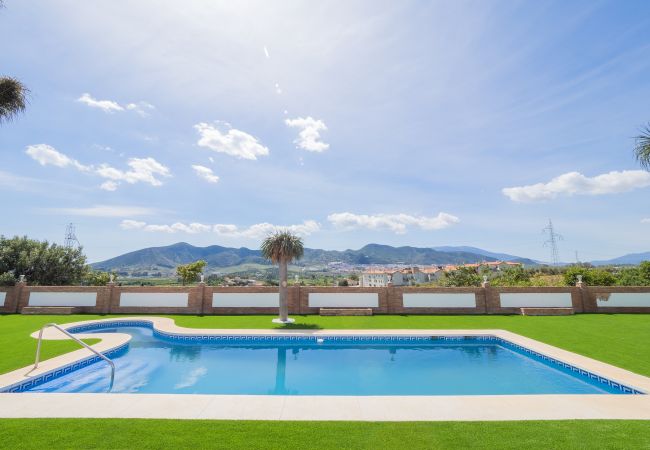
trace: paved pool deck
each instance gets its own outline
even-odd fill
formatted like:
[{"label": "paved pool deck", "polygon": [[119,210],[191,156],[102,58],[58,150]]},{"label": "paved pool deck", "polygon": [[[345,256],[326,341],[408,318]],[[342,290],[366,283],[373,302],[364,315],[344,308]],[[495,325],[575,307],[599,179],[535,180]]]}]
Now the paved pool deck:
[{"label": "paved pool deck", "polygon": [[[119,418],[223,419],[230,420],[340,420],[363,421],[445,421],[602,419],[635,419],[650,420],[650,395],[581,394],[575,395],[398,396],[270,396],[168,394],[22,393],[0,393],[0,418],[50,418],[54,417]],[[166,332],[184,335],[304,335],[308,336],[349,335],[405,335],[460,336],[493,335],[646,393],[650,392],[650,378],[528,338],[503,330],[279,330],[195,329],[179,327],[169,318],[139,316],[79,322],[66,324],[65,328],[92,322],[139,321],[151,321],[156,329]],[[38,369],[33,371],[31,366],[0,375],[0,388],[81,360],[93,354],[85,348],[41,362]],[[130,335],[119,333],[75,334],[79,337],[101,338],[100,342],[92,346],[100,351],[113,349],[129,341]],[[44,333],[45,339],[65,339],[64,335],[53,328]]]}]

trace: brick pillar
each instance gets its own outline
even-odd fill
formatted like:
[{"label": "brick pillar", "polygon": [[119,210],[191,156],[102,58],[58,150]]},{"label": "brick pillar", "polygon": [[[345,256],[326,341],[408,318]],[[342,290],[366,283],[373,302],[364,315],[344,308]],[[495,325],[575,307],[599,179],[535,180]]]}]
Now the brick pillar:
[{"label": "brick pillar", "polygon": [[110,314],[111,312],[111,306],[114,300],[113,300],[115,288],[116,285],[114,281],[111,281],[107,283],[107,291],[108,289],[107,297],[103,306],[103,311],[101,311],[105,314]]},{"label": "brick pillar", "polygon": [[113,312],[118,311],[121,289],[122,288],[114,283],[110,292],[109,303],[108,310],[108,314]]},{"label": "brick pillar", "polygon": [[594,311],[589,311],[587,310],[588,300],[588,293],[587,288],[585,283],[580,280],[576,284],[577,289],[578,287],[579,293],[581,307],[581,311],[579,312],[592,312]]},{"label": "brick pillar", "polygon": [[486,314],[493,314],[498,313],[501,307],[500,303],[500,299],[499,292],[495,289],[490,286],[489,282],[484,282],[482,285],[484,291],[486,306],[485,310]]},{"label": "brick pillar", "polygon": [[200,307],[200,315],[202,316],[204,315],[206,299],[206,286],[205,282],[201,281],[198,285],[199,289]]},{"label": "brick pillar", "polygon": [[22,278],[15,286],[14,298],[15,306],[15,313],[19,313],[22,308],[28,304],[29,292],[27,288],[27,282]]}]

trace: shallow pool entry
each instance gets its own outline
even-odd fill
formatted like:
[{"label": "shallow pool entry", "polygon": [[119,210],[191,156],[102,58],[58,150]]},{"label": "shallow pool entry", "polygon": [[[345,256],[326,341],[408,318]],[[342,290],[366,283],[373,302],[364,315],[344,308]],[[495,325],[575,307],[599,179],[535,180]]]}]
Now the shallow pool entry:
[{"label": "shallow pool entry", "polygon": [[[115,380],[111,393],[163,393],[186,394],[384,396],[556,394],[615,394],[638,393],[631,389],[492,336],[452,337],[405,336],[179,336],[154,331],[150,325],[112,327],[103,323],[101,328],[95,327],[95,331],[128,333],[133,337],[127,349],[112,357],[116,367]],[[107,392],[111,371],[104,361],[99,361],[19,390],[31,392],[66,392],[70,393]],[[92,327],[84,326],[71,332],[93,332]]]}]

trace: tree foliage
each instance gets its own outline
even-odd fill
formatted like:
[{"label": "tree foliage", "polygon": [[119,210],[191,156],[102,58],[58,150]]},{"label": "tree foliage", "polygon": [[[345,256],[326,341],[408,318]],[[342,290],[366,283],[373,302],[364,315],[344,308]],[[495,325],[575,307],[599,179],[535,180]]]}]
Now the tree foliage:
[{"label": "tree foliage", "polygon": [[178,275],[181,279],[183,285],[191,283],[197,281],[198,276],[203,270],[207,264],[205,260],[199,260],[194,262],[183,265],[179,265],[176,270]]},{"label": "tree foliage", "polygon": [[86,258],[81,248],[68,248],[42,241],[38,241],[22,237],[6,238],[0,235],[0,274],[9,273],[16,281],[20,275],[24,275],[30,284],[45,285],[68,285],[80,283],[87,271]]},{"label": "tree foliage", "polygon": [[272,234],[263,240],[261,247],[262,256],[274,263],[279,263],[284,260],[288,263],[301,258],[304,253],[304,246],[301,238],[287,231],[283,231]]},{"label": "tree foliage", "polygon": [[15,78],[6,76],[4,77],[0,77],[0,122],[11,120],[15,116],[25,110],[27,101],[26,99],[28,91],[24,84]]},{"label": "tree foliage", "polygon": [[638,266],[632,267],[628,267],[621,269],[617,276],[617,284],[624,286],[650,286],[650,261],[643,261]]},{"label": "tree foliage", "polygon": [[90,268],[85,275],[83,280],[84,284],[91,286],[105,286],[109,283],[111,274],[113,275],[113,281],[117,281],[117,274],[109,272],[99,271],[95,271]]},{"label": "tree foliage", "polygon": [[521,266],[516,266],[514,267],[510,267],[500,271],[499,273],[490,280],[490,283],[495,286],[526,286],[531,285],[531,279],[532,275],[531,271]]},{"label": "tree foliage", "polygon": [[634,150],[635,156],[640,165],[646,170],[650,170],[650,122],[642,129],[641,134],[638,135],[635,140],[635,146]]},{"label": "tree foliage", "polygon": [[608,286],[615,285],[617,281],[616,276],[611,272],[605,269],[599,268],[592,268],[577,266],[570,266],[565,271],[563,275],[565,284],[568,286],[574,286],[578,281],[578,275],[582,275],[582,280],[586,285],[595,286]]},{"label": "tree foliage", "polygon": [[456,270],[445,273],[441,280],[441,285],[448,287],[470,287],[475,286],[477,287],[481,285],[482,279],[475,269],[470,267],[460,267]]}]

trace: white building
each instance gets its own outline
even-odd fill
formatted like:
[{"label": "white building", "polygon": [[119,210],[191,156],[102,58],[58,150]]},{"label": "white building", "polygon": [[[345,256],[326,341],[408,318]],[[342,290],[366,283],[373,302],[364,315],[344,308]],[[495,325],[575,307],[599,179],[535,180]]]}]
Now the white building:
[{"label": "white building", "polygon": [[391,272],[383,270],[371,270],[362,273],[359,279],[359,285],[362,287],[386,287],[391,280]]}]

